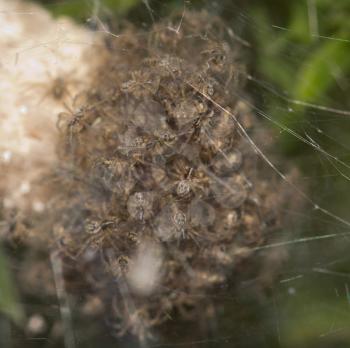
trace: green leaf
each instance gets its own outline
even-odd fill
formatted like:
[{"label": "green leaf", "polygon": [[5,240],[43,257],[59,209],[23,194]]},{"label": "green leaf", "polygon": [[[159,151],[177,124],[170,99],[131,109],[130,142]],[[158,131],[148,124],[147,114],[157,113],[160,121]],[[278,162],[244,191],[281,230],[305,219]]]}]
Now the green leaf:
[{"label": "green leaf", "polygon": [[0,249],[0,311],[6,315],[10,318],[17,324],[21,324],[24,318],[24,314],[23,309],[18,300],[18,295],[11,276],[5,255],[2,249]]},{"label": "green leaf", "polygon": [[[91,15],[93,10],[93,2],[84,0],[72,0],[70,1],[62,2],[51,4],[46,4],[45,6],[53,15],[57,17],[62,16],[69,16],[79,20],[85,19]],[[141,0],[100,0],[100,9],[106,9],[112,13],[118,15],[123,15],[133,7],[140,3]]]},{"label": "green leaf", "polygon": [[318,102],[336,83],[337,74],[340,72],[344,77],[350,68],[350,46],[348,42],[332,41],[328,41],[320,46],[310,55],[305,63],[300,68],[297,76],[294,95],[296,99],[298,99],[309,102]]},{"label": "green leaf", "polygon": [[130,10],[133,7],[137,5],[142,1],[140,0],[104,0],[103,3],[104,6],[109,9],[113,11],[118,14],[123,14]]},{"label": "green leaf", "polygon": [[287,46],[287,42],[286,38],[288,34],[287,32],[278,32],[278,34],[273,30],[271,29],[270,20],[264,8],[256,7],[251,11],[251,15],[255,22],[258,29],[254,33],[256,40],[257,52],[256,59],[257,59],[256,63],[260,74],[270,81],[272,81],[279,86],[281,86],[286,90],[290,84],[292,73],[288,65],[288,61],[286,61],[281,52],[283,52]]},{"label": "green leaf", "polygon": [[305,43],[310,43],[311,39],[309,27],[309,22],[307,8],[307,4],[296,4],[293,8],[291,19],[289,24],[287,33],[288,35],[288,39]]}]

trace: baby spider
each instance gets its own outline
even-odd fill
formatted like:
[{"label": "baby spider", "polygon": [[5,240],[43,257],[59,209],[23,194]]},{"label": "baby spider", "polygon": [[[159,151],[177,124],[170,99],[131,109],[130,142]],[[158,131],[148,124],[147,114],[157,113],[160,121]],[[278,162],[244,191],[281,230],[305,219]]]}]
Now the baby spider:
[{"label": "baby spider", "polygon": [[173,204],[168,204],[162,209],[155,220],[154,233],[157,238],[161,241],[166,242],[182,239],[186,237],[185,231],[186,231],[188,219],[185,212],[178,207],[177,205]]},{"label": "baby spider", "polygon": [[182,134],[177,134],[169,128],[170,129],[159,129],[154,131],[148,145],[149,149],[153,152],[154,156],[157,156],[163,158],[169,157],[175,153],[174,149],[174,145],[178,139]]},{"label": "baby spider", "polygon": [[87,236],[84,241],[77,254],[77,258],[85,252],[88,248],[99,249],[106,243],[112,247],[113,249],[117,250],[115,243],[115,239],[113,235],[113,227],[116,227],[117,222],[113,220],[101,221],[93,219],[87,219],[84,226],[84,229]]},{"label": "baby spider", "polygon": [[104,263],[107,271],[111,273],[115,278],[120,279],[124,277],[128,273],[131,261],[129,257],[126,255],[113,256],[109,255],[109,256],[105,257]]},{"label": "baby spider", "polygon": [[41,82],[31,83],[28,89],[32,91],[37,94],[36,90],[42,90],[38,104],[39,106],[47,97],[58,103],[66,102],[66,99],[73,99],[73,89],[79,85],[79,81],[76,79],[70,77],[71,73],[63,73],[60,75],[53,76],[52,73],[47,72],[47,78]]},{"label": "baby spider", "polygon": [[86,126],[86,122],[83,122],[84,116],[84,111],[79,111],[75,113],[68,108],[68,112],[62,112],[58,114],[56,124],[56,129],[63,134],[67,134],[67,141],[66,145],[72,149],[76,143],[77,139],[77,135],[83,131]]},{"label": "baby spider", "polygon": [[160,80],[159,76],[152,75],[150,72],[134,71],[131,74],[131,79],[121,84],[121,91],[127,93],[133,94],[136,98],[144,97],[155,94],[158,88]]},{"label": "baby spider", "polygon": [[[74,138],[85,129],[89,127],[93,127],[98,124],[100,120],[96,107],[101,104],[105,102],[105,100],[101,100],[91,105],[84,107],[78,107],[70,108],[66,103],[62,103],[67,111],[59,113],[56,122],[56,126],[59,131],[63,133],[67,132],[69,135],[69,142],[71,146]],[[76,98],[73,101],[73,106],[75,106]]]},{"label": "baby spider", "polygon": [[[188,213],[185,209],[176,204],[169,204],[163,207],[163,208],[155,219],[153,229],[154,236],[162,242],[171,242],[190,239],[199,245],[199,240],[205,238],[206,234],[204,228],[199,232],[197,223],[198,219],[202,218],[206,207],[200,207],[197,204],[191,208]],[[202,227],[206,227],[212,223],[212,221],[208,221],[216,218],[210,212],[210,218],[204,222]]]},{"label": "baby spider", "polygon": [[196,169],[191,166],[191,164],[187,158],[182,156],[175,156],[168,164],[168,175],[172,180],[170,190],[174,191],[175,195],[180,199],[187,199],[193,196],[197,192],[202,192],[206,190],[207,184],[207,177],[203,172]]},{"label": "baby spider", "polygon": [[154,212],[154,204],[155,196],[153,192],[136,192],[130,196],[127,202],[127,209],[130,216],[132,218],[136,221],[143,223],[147,220],[151,218]]}]

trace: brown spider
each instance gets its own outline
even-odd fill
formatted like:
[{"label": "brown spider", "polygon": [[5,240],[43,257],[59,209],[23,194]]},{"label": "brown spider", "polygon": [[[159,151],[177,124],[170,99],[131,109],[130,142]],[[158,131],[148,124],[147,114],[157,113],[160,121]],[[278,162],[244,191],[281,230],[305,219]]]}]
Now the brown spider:
[{"label": "brown spider", "polygon": [[170,186],[165,187],[165,190],[169,191],[174,191],[175,195],[180,199],[187,199],[191,197],[195,194],[206,192],[207,182],[207,178],[205,174],[201,171],[195,168],[193,168],[190,162],[186,157],[182,156],[175,156],[168,162],[168,176],[172,179],[169,184]]},{"label": "brown spider", "polygon": [[117,224],[117,222],[113,220],[102,221],[89,219],[85,223],[85,231],[88,237],[84,241],[82,245],[79,249],[77,253],[77,258],[85,252],[89,248],[100,249],[106,241],[113,249],[118,250],[118,249],[115,243],[115,239],[113,235],[114,230],[110,227],[115,227]]},{"label": "brown spider", "polygon": [[121,91],[127,93],[131,93],[137,98],[155,94],[158,88],[160,80],[160,77],[155,75],[148,72],[136,71],[131,72],[131,79],[121,84]]},{"label": "brown spider", "polygon": [[131,261],[129,257],[125,255],[118,255],[120,256],[114,258],[110,257],[107,258],[104,263],[106,267],[106,270],[110,272],[112,275],[118,279],[124,279],[123,277],[126,275],[129,270]]},{"label": "brown spider", "polygon": [[62,103],[67,111],[59,113],[57,118],[56,125],[57,129],[64,134],[66,131],[68,134],[69,144],[72,145],[73,144],[73,140],[76,136],[78,134],[88,127],[92,127],[98,124],[100,120],[96,111],[96,107],[106,102],[106,99],[100,100],[93,104],[82,107],[77,106],[80,102],[80,95],[74,98],[72,103],[74,108],[70,108],[66,103]]},{"label": "brown spider", "polygon": [[133,195],[129,196],[127,203],[127,209],[130,216],[132,218],[135,220],[143,223],[154,215],[154,206],[155,194],[151,192],[135,192]]},{"label": "brown spider", "polygon": [[[193,240],[198,246],[199,244],[197,240],[208,237],[204,228],[199,232],[198,228],[199,224],[198,221],[203,218],[203,214],[208,212],[209,216],[201,222],[202,227],[207,227],[213,223],[215,218],[215,214],[208,204],[195,200],[193,205],[190,203],[189,211],[180,205],[176,204],[169,204],[163,207],[163,208],[155,219],[153,229],[155,236],[161,241],[166,242],[181,241],[179,240],[189,239]],[[203,204],[200,206],[198,205],[198,201]]]},{"label": "brown spider", "polygon": [[64,102],[68,99],[73,99],[73,91],[80,83],[80,81],[71,77],[72,73],[65,73],[60,76],[55,76],[51,73],[47,72],[47,80],[40,82],[30,83],[28,90],[34,90],[38,89],[43,91],[42,95],[38,101],[39,106],[47,97],[54,101],[58,103]]},{"label": "brown spider", "polygon": [[150,314],[150,310],[149,306],[137,306],[132,297],[127,291],[127,286],[125,282],[121,281],[122,293],[122,298],[115,298],[112,305],[113,311],[116,317],[120,319],[119,321],[113,324],[113,326],[116,331],[118,336],[124,336],[128,332],[130,332],[138,337],[142,343],[153,337],[149,329],[160,324],[164,319],[164,314],[161,309],[157,309],[155,314],[151,318]]}]

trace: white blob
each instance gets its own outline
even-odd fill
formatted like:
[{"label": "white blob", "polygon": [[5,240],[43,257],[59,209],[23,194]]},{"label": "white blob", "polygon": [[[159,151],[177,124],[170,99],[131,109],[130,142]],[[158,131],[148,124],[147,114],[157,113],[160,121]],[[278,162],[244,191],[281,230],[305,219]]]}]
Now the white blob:
[{"label": "white blob", "polygon": [[138,249],[127,276],[129,284],[133,291],[141,295],[148,295],[152,293],[155,289],[161,277],[161,268],[163,259],[162,255],[162,251],[160,246],[154,244],[149,242],[145,242],[140,244],[139,249]]},{"label": "white blob", "polygon": [[21,183],[19,190],[21,194],[25,194],[29,193],[31,189],[31,184],[30,186],[29,182],[25,181]]},{"label": "white blob", "polygon": [[24,115],[28,113],[28,107],[26,105],[22,105],[19,109],[20,114]]},{"label": "white blob", "polygon": [[47,329],[47,326],[45,320],[42,316],[38,314],[33,314],[29,319],[27,325],[27,330],[30,334],[35,335],[42,333]]},{"label": "white blob", "polygon": [[35,212],[40,213],[44,211],[45,209],[45,204],[42,202],[38,200],[34,200],[32,206],[32,208]]},{"label": "white blob", "polygon": [[11,151],[7,150],[3,151],[1,154],[1,158],[4,163],[9,163],[11,161],[12,157],[13,156]]},{"label": "white blob", "polygon": [[289,287],[288,290],[288,294],[292,296],[296,294],[296,289],[293,287]]}]

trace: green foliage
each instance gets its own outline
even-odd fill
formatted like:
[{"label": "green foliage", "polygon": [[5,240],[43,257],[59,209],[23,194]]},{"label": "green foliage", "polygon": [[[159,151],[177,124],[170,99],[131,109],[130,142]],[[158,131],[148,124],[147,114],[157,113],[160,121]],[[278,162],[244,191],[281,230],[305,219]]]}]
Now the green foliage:
[{"label": "green foliage", "polygon": [[[315,140],[315,144],[328,153],[348,163],[350,142],[348,117],[296,104],[286,99],[318,105],[322,107],[349,110],[350,34],[350,0],[315,0],[317,22],[316,33],[311,25],[307,5],[313,1],[292,1],[284,3],[287,16],[276,18],[277,9],[282,3],[276,0],[269,6],[258,0],[250,10],[251,16],[259,28],[253,34],[257,51],[255,68],[261,80],[273,85],[275,90],[284,93],[285,98],[279,98],[268,90],[264,96],[264,111],[273,119],[311,141]],[[348,327],[349,323],[349,292],[347,282],[349,266],[348,244],[340,239],[335,243],[313,244],[310,248],[303,246],[306,250],[300,266],[302,279],[286,283],[286,288],[280,290],[278,327],[281,339],[278,346],[289,347],[348,347],[350,340]],[[308,195],[326,208],[340,216],[347,217],[349,204],[349,182],[343,175],[348,175],[348,170],[343,166],[338,165],[287,132],[279,133],[280,149],[286,154],[298,160],[307,177],[311,178]],[[306,227],[301,236],[335,232],[333,227],[315,223],[311,227]],[[294,267],[303,253],[301,245],[291,257],[288,272]],[[311,266],[322,264],[326,259],[330,261],[326,268],[331,273],[325,274],[319,273]],[[320,178],[321,175],[330,175],[330,179]],[[341,260],[345,261],[333,264],[332,260]],[[288,107],[292,108],[293,112],[289,112]]]},{"label": "green foliage", "polygon": [[11,273],[9,270],[9,266],[7,262],[6,258],[2,249],[0,249],[0,312],[1,312],[10,318],[16,323],[19,324],[23,321],[24,317],[23,309],[19,303],[16,289],[12,281]]},{"label": "green foliage", "polygon": [[295,84],[294,94],[295,98],[309,102],[317,102],[322,103],[328,91],[329,91],[335,87],[338,78],[343,76],[350,72],[350,44],[345,42],[337,41],[327,41],[319,45],[309,54],[305,63],[301,64]]},{"label": "green foliage", "polygon": [[[316,33],[312,25],[306,1],[295,1],[284,4],[288,16],[280,17],[276,16],[279,1],[274,1],[276,8],[272,5],[268,6],[260,1],[250,9],[251,16],[257,24],[258,28],[253,34],[255,40],[257,53],[256,66],[260,78],[272,84],[277,91],[283,91],[287,99],[330,107],[346,108],[347,99],[340,90],[344,88],[344,77],[348,75],[350,70],[350,59],[349,22],[347,17],[350,12],[350,2],[346,0],[333,1],[327,0],[315,1]],[[287,109],[285,103],[268,92],[265,101],[266,111],[271,117],[291,129],[308,131],[310,112],[309,108],[293,105],[292,115]],[[283,150],[291,154],[304,146],[299,140],[285,133],[280,137]]]},{"label": "green foliage", "polygon": [[[92,14],[94,6],[94,2],[86,0],[79,0],[61,1],[49,2],[41,0],[44,6],[55,16],[69,16],[74,18],[77,20],[84,20]],[[110,14],[119,16],[121,15],[125,15],[128,11],[141,2],[141,0],[99,0],[98,3],[99,9],[103,11],[106,10]]]},{"label": "green foliage", "polygon": [[[329,0],[322,0],[317,3],[318,34],[314,34],[310,28],[310,21],[306,5],[299,1],[291,2],[288,7],[290,15],[285,20],[281,28],[274,27],[271,17],[274,10],[260,4],[251,10],[252,16],[259,26],[255,36],[258,48],[258,71],[271,81],[275,81],[278,87],[292,91],[295,97],[308,99],[306,101],[319,102],[330,91],[335,87],[336,83],[334,76],[334,70],[345,76],[349,69],[350,38],[349,31],[350,26],[347,16],[350,10],[350,2],[341,0],[333,3]],[[298,62],[293,61],[293,50],[297,50]],[[296,72],[298,77],[294,79]]]}]

